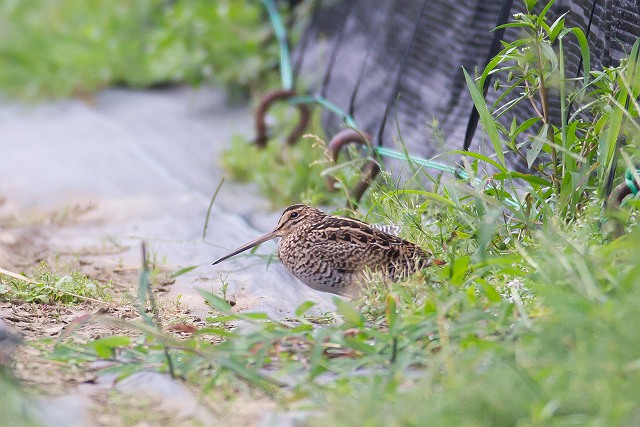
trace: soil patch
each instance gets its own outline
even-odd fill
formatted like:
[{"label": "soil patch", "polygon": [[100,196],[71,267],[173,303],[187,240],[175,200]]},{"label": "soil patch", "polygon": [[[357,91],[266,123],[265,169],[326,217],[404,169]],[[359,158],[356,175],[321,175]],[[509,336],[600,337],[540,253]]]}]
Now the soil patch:
[{"label": "soil patch", "polygon": [[[132,249],[114,244],[93,245],[60,251],[53,249],[51,243],[64,228],[79,226],[86,209],[74,208],[64,215],[54,212],[18,216],[12,215],[0,218],[0,267],[17,274],[23,274],[29,277],[44,261],[55,273],[63,275],[76,270],[97,283],[111,283],[111,301],[89,300],[74,304],[42,304],[13,300],[0,302],[0,317],[23,337],[23,344],[17,347],[12,356],[12,372],[21,382],[24,389],[53,403],[43,407],[62,407],[56,400],[78,395],[89,402],[88,407],[95,426],[146,425],[202,425],[202,421],[210,420],[210,416],[186,417],[164,407],[166,403],[156,397],[131,399],[127,390],[118,390],[114,379],[105,382],[96,372],[103,367],[99,363],[90,368],[49,359],[46,355],[50,354],[56,341],[72,332],[72,340],[81,343],[112,335],[137,336],[135,330],[118,328],[105,321],[85,321],[91,319],[139,320],[140,316],[134,305],[138,284],[139,266],[113,261],[114,256]],[[204,325],[201,319],[190,314],[190,309],[177,301],[162,297],[174,282],[168,269],[156,265],[153,274],[153,285],[159,301],[159,319],[165,329],[178,335],[185,334]],[[175,381],[174,387],[189,387]]]}]

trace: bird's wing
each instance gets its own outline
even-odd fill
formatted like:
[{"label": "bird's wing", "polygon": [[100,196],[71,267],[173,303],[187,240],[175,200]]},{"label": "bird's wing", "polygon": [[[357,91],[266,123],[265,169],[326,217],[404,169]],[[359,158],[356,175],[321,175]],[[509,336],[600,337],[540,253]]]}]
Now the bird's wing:
[{"label": "bird's wing", "polygon": [[389,234],[373,229],[367,224],[356,220],[339,217],[328,217],[310,229],[306,237],[316,243],[314,248],[321,257],[329,261],[334,268],[350,271],[362,271],[366,266],[373,267],[386,264],[390,260],[399,257],[403,246],[411,243]]}]

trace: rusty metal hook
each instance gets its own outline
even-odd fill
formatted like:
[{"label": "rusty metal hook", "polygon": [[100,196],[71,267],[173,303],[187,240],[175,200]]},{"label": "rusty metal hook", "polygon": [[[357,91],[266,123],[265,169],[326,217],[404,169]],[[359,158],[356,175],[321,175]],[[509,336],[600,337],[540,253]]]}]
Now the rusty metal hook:
[{"label": "rusty metal hook", "polygon": [[[278,101],[285,101],[297,95],[295,90],[278,89],[270,92],[264,95],[257,108],[255,114],[255,119],[256,137],[254,141],[257,146],[261,148],[265,148],[269,137],[266,122],[266,113],[273,104]],[[307,105],[301,103],[297,105],[299,113],[299,119],[297,124],[287,137],[287,145],[294,145],[302,135],[307,127],[310,119],[310,111]]]},{"label": "rusty metal hook", "polygon": [[632,191],[625,181],[614,188],[611,193],[607,201],[608,206],[614,209],[618,209],[621,206],[623,199],[632,194]]},{"label": "rusty metal hook", "polygon": [[[634,194],[628,182],[623,182],[615,187],[612,191],[607,200],[607,205],[611,212],[618,210],[622,204],[623,200],[628,196]],[[608,216],[613,225],[612,226],[611,234],[615,237],[621,237],[624,233],[624,227],[619,218],[614,214]],[[639,187],[638,182],[634,180],[636,186]]]},{"label": "rusty metal hook", "polygon": [[[367,133],[362,133],[352,129],[345,129],[334,136],[327,147],[327,151],[334,164],[337,163],[339,154],[343,147],[351,143],[356,143],[366,146],[370,146],[371,135]],[[380,166],[374,159],[370,159],[363,167],[360,176],[360,180],[353,190],[349,195],[349,199],[347,202],[347,207],[352,207],[352,200],[358,203],[360,199],[380,170]],[[337,180],[332,176],[327,176],[326,180],[329,191],[336,191],[336,184]]]}]

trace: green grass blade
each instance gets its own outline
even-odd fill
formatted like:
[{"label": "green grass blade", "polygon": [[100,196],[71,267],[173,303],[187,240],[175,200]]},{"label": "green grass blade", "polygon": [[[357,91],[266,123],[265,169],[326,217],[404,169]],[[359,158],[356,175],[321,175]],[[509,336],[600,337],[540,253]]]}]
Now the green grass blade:
[{"label": "green grass blade", "polygon": [[493,146],[497,156],[503,166],[506,166],[502,144],[497,127],[486,104],[486,102],[480,89],[476,85],[465,69],[463,69],[467,86],[470,92],[475,106],[478,111],[482,124],[486,131]]}]

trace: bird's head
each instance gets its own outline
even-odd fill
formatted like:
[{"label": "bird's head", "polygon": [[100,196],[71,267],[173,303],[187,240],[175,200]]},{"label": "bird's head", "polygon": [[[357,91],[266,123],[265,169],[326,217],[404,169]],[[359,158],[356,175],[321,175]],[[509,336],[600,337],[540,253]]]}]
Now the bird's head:
[{"label": "bird's head", "polygon": [[307,225],[312,224],[322,219],[326,214],[313,207],[301,204],[296,204],[286,208],[273,232],[278,237],[283,237],[290,233]]},{"label": "bird's head", "polygon": [[217,264],[227,259],[267,241],[279,237],[284,237],[293,232],[307,225],[312,224],[322,219],[326,214],[313,207],[301,204],[296,204],[285,209],[277,225],[273,230],[254,240],[245,244],[219,259],[214,262],[213,265]]}]

